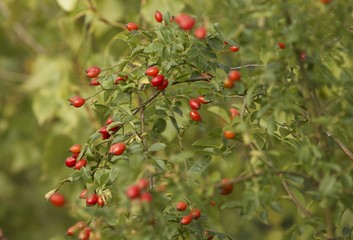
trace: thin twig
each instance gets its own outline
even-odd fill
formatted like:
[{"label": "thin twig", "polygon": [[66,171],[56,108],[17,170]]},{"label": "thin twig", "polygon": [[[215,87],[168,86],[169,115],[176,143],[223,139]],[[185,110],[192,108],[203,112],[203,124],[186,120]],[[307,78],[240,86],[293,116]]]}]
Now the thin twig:
[{"label": "thin twig", "polygon": [[353,160],[353,153],[337,138],[333,136],[331,132],[327,130],[326,132],[327,136],[331,137],[338,146],[339,144],[339,146],[343,151],[350,159],[352,162]]},{"label": "thin twig", "polygon": [[249,64],[240,66],[234,67],[229,68],[232,70],[235,70],[244,68],[259,67],[265,67],[268,65],[260,64]]},{"label": "thin twig", "polygon": [[174,85],[182,83],[189,83],[193,82],[204,81],[208,82],[213,78],[212,76],[206,77],[201,77],[203,76],[199,77],[189,78],[188,80],[180,82],[173,82],[172,86],[173,85]]},{"label": "thin twig", "polygon": [[[145,133],[145,117],[144,113],[146,105],[142,102],[142,100],[140,96],[138,96],[138,103],[140,107],[139,108],[140,117],[141,123],[141,132],[142,134]],[[148,173],[148,176],[149,186],[151,190],[153,187],[153,177],[151,173]],[[142,140],[142,144],[145,146],[147,146],[147,140],[146,136],[148,135],[141,135]],[[144,158],[145,162],[148,162],[148,156],[147,149],[145,149],[144,152]]]},{"label": "thin twig", "polygon": [[288,194],[290,198],[292,201],[304,215],[305,217],[310,218],[312,215],[299,201],[294,195],[289,188],[289,187],[286,181],[285,182],[283,179],[282,184],[285,190]]},{"label": "thin twig", "polygon": [[159,94],[163,91],[158,91],[156,92],[148,99],[147,100],[132,111],[132,115],[134,115],[142,108],[146,108]]},{"label": "thin twig", "polygon": [[[257,172],[248,175],[244,174],[231,179],[228,179],[228,183],[234,184],[234,185],[245,181],[251,179],[251,178],[263,175],[263,172],[261,171]],[[220,183],[214,185],[215,188],[219,188],[222,187],[222,184]]]},{"label": "thin twig", "polygon": [[[138,107],[133,110],[132,113],[134,115],[142,108],[146,108],[159,94],[163,92],[164,91],[157,91],[148,99]],[[213,78],[211,77],[194,77],[196,78],[191,78],[185,81],[181,82],[175,82],[171,85],[174,85],[182,83],[187,83],[201,81],[207,81],[207,82],[211,80]]]},{"label": "thin twig", "polygon": [[110,26],[122,29],[125,29],[124,24],[123,24],[116,22],[110,20],[100,15],[99,14],[96,7],[92,1],[93,0],[88,0],[89,9],[97,15],[99,20],[104,23]]},{"label": "thin twig", "polygon": [[126,29],[125,28],[124,24],[112,21],[109,20],[101,16],[99,16],[99,20],[104,23],[110,26],[122,29]]}]

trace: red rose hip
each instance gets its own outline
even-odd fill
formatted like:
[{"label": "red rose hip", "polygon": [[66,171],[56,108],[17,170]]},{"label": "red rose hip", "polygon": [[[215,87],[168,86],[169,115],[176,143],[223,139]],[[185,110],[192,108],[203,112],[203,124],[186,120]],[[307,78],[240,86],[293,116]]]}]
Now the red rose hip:
[{"label": "red rose hip", "polygon": [[139,197],[140,195],[140,189],[138,185],[132,185],[127,188],[125,193],[128,198],[132,200],[133,199],[135,199]]},{"label": "red rose hip", "polygon": [[238,52],[239,51],[239,47],[235,46],[230,46],[229,50],[232,52]]},{"label": "red rose hip", "polygon": [[66,235],[69,236],[74,236],[74,234],[75,234],[77,230],[77,226],[73,225],[74,226],[69,227],[66,232]]},{"label": "red rose hip", "polygon": [[93,194],[87,197],[86,200],[86,206],[92,206],[96,204],[97,204],[98,200],[98,195],[95,193],[93,193]]},{"label": "red rose hip", "polygon": [[221,182],[221,190],[220,194],[224,195],[228,195],[232,193],[233,189],[233,183],[232,183],[227,179],[222,179]]},{"label": "red rose hip", "polygon": [[226,79],[223,83],[224,88],[233,88],[234,86],[234,81],[230,80],[231,79]]},{"label": "red rose hip", "polygon": [[117,144],[113,144],[110,148],[109,153],[110,153],[117,156],[123,154],[126,148],[126,147],[125,143],[115,143]]},{"label": "red rose hip", "polygon": [[72,145],[69,149],[70,152],[73,153],[80,153],[82,147],[81,144],[76,144]]},{"label": "red rose hip", "polygon": [[201,121],[201,117],[198,111],[194,110],[193,109],[190,113],[190,116],[193,121],[197,121],[200,122]]},{"label": "red rose hip", "polygon": [[163,14],[159,11],[157,9],[154,16],[157,22],[162,22],[163,20]]},{"label": "red rose hip", "polygon": [[145,72],[146,75],[149,76],[156,76],[159,72],[159,68],[156,66],[152,66],[148,68],[147,68]]},{"label": "red rose hip", "polygon": [[176,206],[177,211],[185,211],[187,207],[188,206],[186,202],[182,201],[181,201],[177,203]]},{"label": "red rose hip", "polygon": [[196,22],[196,20],[192,17],[186,14],[180,14],[175,18],[175,22],[179,25],[180,28],[186,31],[192,29]]},{"label": "red rose hip", "polygon": [[125,25],[126,29],[129,31],[138,30],[139,28],[139,27],[136,23],[130,22],[126,24]]},{"label": "red rose hip", "polygon": [[149,192],[143,192],[140,197],[140,200],[144,202],[151,202],[152,200],[152,194]]},{"label": "red rose hip", "polygon": [[204,40],[202,39],[206,38],[207,34],[207,32],[205,28],[204,27],[200,27],[196,29],[195,28],[194,34],[195,38],[199,39],[200,40]]},{"label": "red rose hip", "polygon": [[227,130],[228,131],[224,131],[223,136],[227,139],[234,139],[236,135],[233,131]]},{"label": "red rose hip", "polygon": [[149,182],[147,179],[143,178],[139,180],[137,184],[140,189],[140,190],[144,190],[148,188]]},{"label": "red rose hip", "polygon": [[85,101],[85,99],[79,96],[74,96],[69,99],[67,100],[71,103],[69,104],[77,108],[82,107],[80,106],[84,105]]},{"label": "red rose hip", "polygon": [[86,199],[88,197],[89,189],[84,189],[80,192],[79,197],[81,199]]},{"label": "red rose hip", "polygon": [[189,105],[191,109],[195,110],[199,110],[201,107],[201,105],[199,101],[195,99],[190,99],[189,101]]},{"label": "red rose hip", "polygon": [[82,167],[86,166],[87,162],[85,159],[81,159],[79,160],[78,160],[73,168],[76,170],[80,170]]},{"label": "red rose hip", "polygon": [[235,117],[240,115],[237,109],[235,108],[230,108],[229,110],[231,114],[230,118],[231,120]]},{"label": "red rose hip", "polygon": [[194,218],[192,219],[196,219],[196,220],[200,218],[201,214],[201,212],[198,208],[194,208],[190,211],[190,215]]},{"label": "red rose hip", "polygon": [[98,76],[100,74],[101,70],[100,68],[96,66],[91,66],[93,67],[88,67],[90,68],[86,69],[86,76],[89,78],[94,78]]},{"label": "red rose hip", "polygon": [[162,91],[163,89],[164,91],[165,87],[166,89],[169,83],[168,79],[164,79],[162,83],[163,84],[161,84],[156,87],[158,91],[159,90]]},{"label": "red rose hip", "polygon": [[155,75],[157,76],[153,77],[151,81],[150,81],[152,86],[156,87],[162,84],[164,80],[164,76],[162,75]]},{"label": "red rose hip", "polygon": [[185,216],[181,219],[180,224],[182,225],[186,225],[190,224],[193,219],[194,218],[190,215],[186,215],[188,216]]},{"label": "red rose hip", "polygon": [[97,204],[99,207],[103,207],[105,204],[104,197],[101,195],[99,195],[97,200]]},{"label": "red rose hip", "polygon": [[65,165],[70,168],[74,167],[76,164],[76,158],[72,157],[68,157],[67,159],[66,157]]},{"label": "red rose hip", "polygon": [[286,48],[285,43],[283,42],[278,42],[277,44],[279,48],[284,49]]},{"label": "red rose hip", "polygon": [[211,102],[204,99],[206,98],[203,96],[199,96],[197,100],[202,104],[207,104]]},{"label": "red rose hip", "polygon": [[241,75],[239,71],[235,70],[231,70],[228,74],[228,79],[232,81],[237,81],[241,79]]},{"label": "red rose hip", "polygon": [[53,193],[49,198],[49,202],[50,200],[51,204],[57,207],[61,207],[64,206],[66,201],[64,196],[60,193],[57,192]]}]

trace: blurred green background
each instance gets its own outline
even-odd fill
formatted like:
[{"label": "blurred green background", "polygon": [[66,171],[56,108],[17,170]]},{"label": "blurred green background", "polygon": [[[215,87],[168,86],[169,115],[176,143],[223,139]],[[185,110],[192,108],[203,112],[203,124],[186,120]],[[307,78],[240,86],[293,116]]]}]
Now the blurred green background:
[{"label": "blurred green background", "polygon": [[[227,65],[234,66],[250,63],[262,63],[273,57],[278,55],[277,42],[285,40],[286,31],[280,5],[281,1],[255,0],[207,0],[140,0],[123,1],[119,0],[98,0],[94,2],[96,9],[90,9],[90,1],[76,0],[61,0],[53,1],[31,0],[22,1],[10,0],[0,0],[0,171],[0,227],[8,239],[65,239],[64,234],[69,224],[75,221],[70,215],[70,210],[55,208],[45,201],[44,195],[71,172],[63,165],[69,148],[72,144],[85,140],[100,124],[90,108],[74,109],[69,107],[67,99],[74,94],[93,92],[84,76],[84,69],[91,65],[106,66],[122,57],[127,49],[122,43],[110,41],[114,35],[124,30],[121,26],[127,22],[134,21],[143,26],[156,24],[153,17],[155,10],[169,11],[173,14],[184,12],[203,17],[206,22],[217,22],[225,35],[239,43],[241,47],[235,58],[233,54],[225,53],[222,60]],[[334,9],[337,19],[332,24],[331,33],[339,35],[346,30],[352,20],[352,5],[344,1],[333,0],[332,6],[324,6],[318,1],[289,1],[297,13],[294,17],[301,19],[313,12],[324,17],[328,8]],[[326,33],[321,35],[311,35],[301,29],[304,23],[288,36],[289,41],[300,40],[306,44],[303,49],[318,45],[329,51],[337,51],[328,40]],[[279,239],[274,236],[283,231],[286,216],[282,216],[278,226],[274,223],[273,228],[268,235],[268,239]],[[245,231],[253,231],[254,236],[263,236],[261,232],[270,229],[264,225],[243,225]],[[322,17],[321,20],[307,23],[319,31],[330,21]],[[340,55],[348,66],[352,66],[352,61],[346,56],[351,56],[352,48],[346,48]],[[65,189],[68,193],[79,190],[78,186]]]}]

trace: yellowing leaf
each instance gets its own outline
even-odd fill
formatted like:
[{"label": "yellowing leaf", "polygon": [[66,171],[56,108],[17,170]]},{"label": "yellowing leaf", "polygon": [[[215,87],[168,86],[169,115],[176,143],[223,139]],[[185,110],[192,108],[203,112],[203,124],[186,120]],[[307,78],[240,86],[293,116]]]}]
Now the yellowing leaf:
[{"label": "yellowing leaf", "polygon": [[57,0],[58,5],[65,11],[69,12],[73,10],[75,8],[77,1],[78,0]]}]

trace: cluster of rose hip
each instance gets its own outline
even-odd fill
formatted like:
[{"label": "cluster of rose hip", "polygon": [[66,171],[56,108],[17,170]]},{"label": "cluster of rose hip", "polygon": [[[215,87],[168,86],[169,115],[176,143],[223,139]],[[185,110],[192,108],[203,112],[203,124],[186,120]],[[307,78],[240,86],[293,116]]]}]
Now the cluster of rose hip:
[{"label": "cluster of rose hip", "polygon": [[[201,213],[200,209],[196,208],[192,208],[189,212],[189,214],[184,216],[181,218],[180,223],[182,225],[186,225],[190,224],[193,219],[197,220],[198,219],[201,217]],[[183,212],[187,209],[188,205],[185,201],[181,201],[177,203],[176,204],[176,210],[182,212]]]},{"label": "cluster of rose hip", "polygon": [[[180,221],[181,226],[182,225],[186,225],[191,224],[192,220],[196,220],[200,218],[201,216],[201,210],[197,208],[192,208],[187,215],[183,216]],[[233,189],[233,183],[228,179],[222,179],[218,188],[220,194],[223,195],[228,195],[232,193]],[[187,209],[188,205],[185,201],[179,201],[181,202],[177,202],[175,206],[177,211],[183,212]],[[214,200],[209,203],[213,206],[215,205],[215,204]]]},{"label": "cluster of rose hip", "polygon": [[67,158],[66,157],[65,165],[70,168],[72,168],[76,170],[80,170],[82,167],[86,166],[87,162],[86,160],[82,158],[77,160],[78,156],[80,155],[81,149],[81,145],[79,144],[75,144],[71,146],[69,150],[71,152],[71,156]]},{"label": "cluster of rose hip", "polygon": [[[152,195],[148,190],[149,181],[143,178],[136,183],[126,188],[125,195],[129,200],[145,202],[152,202]],[[157,65],[152,65],[145,70],[145,74],[149,80],[151,86],[157,89],[158,91],[162,91],[167,88],[169,82],[161,72]],[[79,170],[87,164],[86,160],[81,157],[81,144],[75,144],[70,147],[71,156],[67,158],[65,162],[66,166],[74,169]],[[83,189],[78,198],[86,200],[86,206],[94,206],[103,207],[107,200],[105,194],[97,194],[97,192],[87,189]],[[190,114],[191,119],[198,122],[202,121],[199,111],[202,104],[206,104],[210,103],[203,95],[189,100]],[[180,29],[187,31],[193,29],[196,22],[194,18],[186,14],[182,14],[171,18],[169,22],[174,22],[179,25]],[[72,236],[77,232],[80,231],[78,235],[79,239],[89,239],[91,230],[83,220],[67,229],[67,235]],[[111,135],[117,132],[122,126],[115,122],[111,116],[106,121],[106,123],[98,132],[102,134],[102,140],[109,139]],[[92,66],[86,69],[86,77],[90,79],[90,86],[98,86],[101,84],[100,80],[101,68],[96,66]],[[183,216],[180,221],[180,225],[188,225],[193,220],[199,219],[201,215],[201,211],[196,208],[192,208],[187,215]],[[231,70],[223,84],[224,88],[230,88],[234,87],[235,82],[241,80],[240,72],[236,70]],[[227,179],[222,179],[217,188],[222,195],[229,195],[233,190],[233,183]],[[116,156],[122,155],[126,149],[126,145],[123,141],[111,145],[109,149],[110,154]],[[65,197],[57,191],[49,197],[49,201],[54,205],[60,207],[65,205]],[[75,96],[68,99],[71,105],[78,108],[84,105],[87,99],[79,96]],[[194,36],[198,39],[203,40],[207,35],[207,30],[203,25],[194,29]],[[181,201],[176,204],[177,211],[184,212],[188,206],[186,202]],[[128,31],[139,31],[139,26],[135,23],[128,23],[125,26]],[[117,76],[113,84],[118,84],[122,81],[127,81],[129,76]],[[231,131],[224,131],[223,136],[228,139],[234,139],[235,133]],[[230,108],[231,119],[240,115],[236,108]],[[157,10],[155,16],[156,21],[163,22],[163,15]],[[234,52],[238,51],[240,47],[234,46],[230,46],[229,51]],[[210,79],[211,75],[205,75],[205,79]],[[210,201],[213,207],[215,201]]]},{"label": "cluster of rose hip", "polygon": [[69,236],[74,236],[77,232],[78,234],[78,239],[83,240],[87,240],[90,238],[92,231],[93,230],[89,227],[87,225],[84,221],[80,221],[78,222],[67,229],[66,235]]},{"label": "cluster of rose hip", "polygon": [[159,74],[160,69],[156,66],[152,66],[148,68],[147,68],[145,72],[145,74],[149,77],[151,77],[150,82],[151,86],[155,87],[156,89],[161,91],[165,89],[168,86],[169,82],[165,77],[163,74]]},{"label": "cluster of rose hip", "polygon": [[[196,23],[196,19],[189,15],[184,13],[182,13],[177,16],[173,16],[168,20],[171,22],[175,22],[180,28],[181,29],[185,31],[189,31],[193,29]],[[207,30],[203,23],[203,26],[199,26],[194,29],[194,35],[196,39],[202,40],[206,38],[207,36]],[[135,31],[139,30],[139,25],[133,22],[128,22],[125,26],[128,31]],[[164,22],[163,21],[163,14],[159,11],[157,9],[154,16],[156,21],[160,23]],[[239,51],[239,47],[234,45],[229,46],[229,51],[234,52],[235,52]],[[226,42],[224,42],[224,44],[229,44]]]},{"label": "cluster of rose hip", "polygon": [[80,199],[84,199],[86,202],[86,206],[91,206],[98,205],[99,207],[103,207],[105,204],[105,196],[103,195],[99,195],[95,192],[91,192],[89,189],[84,189],[80,192],[79,197]]},{"label": "cluster of rose hip", "polygon": [[147,179],[143,178],[142,178],[135,184],[128,186],[125,192],[126,197],[131,200],[139,200],[142,202],[151,202],[152,200],[152,195],[148,190],[149,181]]},{"label": "cluster of rose hip", "polygon": [[106,125],[102,127],[98,132],[102,134],[102,138],[103,140],[108,139],[112,136],[110,135],[113,134],[118,131],[121,127],[122,126],[113,126],[115,121],[114,121],[112,117],[109,117],[106,121]]}]

